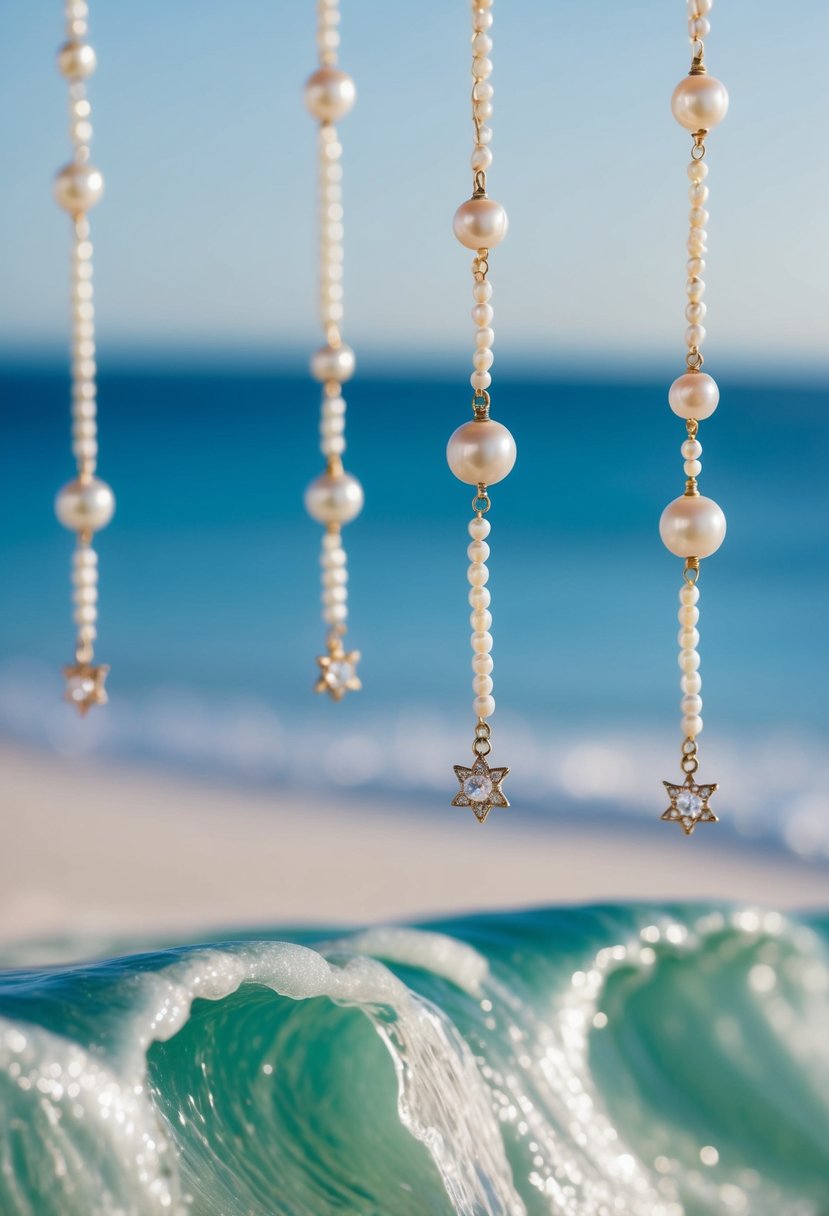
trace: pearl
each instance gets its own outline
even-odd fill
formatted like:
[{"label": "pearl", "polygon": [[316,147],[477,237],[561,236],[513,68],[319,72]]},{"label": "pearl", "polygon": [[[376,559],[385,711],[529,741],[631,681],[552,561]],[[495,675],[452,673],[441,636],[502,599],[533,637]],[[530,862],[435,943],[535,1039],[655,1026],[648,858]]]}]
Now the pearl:
[{"label": "pearl", "polygon": [[494,341],[494,331],[489,327],[484,327],[477,330],[475,335],[476,349],[490,349]]},{"label": "pearl", "polygon": [[702,470],[702,463],[698,460],[686,460],[683,467],[686,477],[698,478]]},{"label": "pearl", "polygon": [[704,293],[705,289],[705,284],[701,277],[697,276],[693,276],[686,281],[686,294],[691,302],[695,303],[699,301]]},{"label": "pearl", "polygon": [[688,346],[692,348],[698,348],[704,340],[706,332],[705,327],[695,324],[687,327],[685,333],[685,340]]},{"label": "pearl", "polygon": [[58,68],[63,76],[71,80],[83,80],[92,75],[96,67],[96,57],[94,49],[91,45],[74,40],[69,40],[58,50]]},{"label": "pearl", "polygon": [[700,616],[699,609],[693,604],[682,604],[677,614],[678,621],[685,627],[692,627],[697,625]]},{"label": "pearl", "polygon": [[473,678],[472,684],[473,692],[480,696],[486,695],[491,693],[493,688],[493,681],[490,675],[478,675]]},{"label": "pearl", "polygon": [[487,279],[480,281],[476,281],[473,285],[473,297],[477,303],[487,303],[492,296],[493,292],[492,284]]},{"label": "pearl", "polygon": [[671,98],[671,109],[676,120],[686,129],[692,132],[701,130],[708,131],[724,119],[728,110],[729,98],[725,86],[716,78],[708,74],[685,77],[676,87]]},{"label": "pearl", "polygon": [[681,710],[684,715],[698,715],[701,711],[703,704],[702,699],[698,694],[685,695],[681,700],[680,705]]},{"label": "pearl", "polygon": [[708,165],[701,159],[690,161],[687,170],[687,174],[690,180],[696,182],[702,182],[708,174]]},{"label": "pearl", "polygon": [[491,526],[488,520],[483,517],[476,516],[471,519],[468,526],[469,535],[475,540],[484,540],[489,534],[491,530]]},{"label": "pearl", "polygon": [[483,196],[466,200],[456,210],[453,221],[453,228],[456,238],[468,249],[493,248],[500,244],[506,235],[508,227],[508,218],[505,210],[500,204],[489,198]]},{"label": "pearl", "polygon": [[678,633],[678,643],[681,649],[686,650],[694,650],[699,643],[700,635],[695,627],[681,628]]},{"label": "pearl", "polygon": [[678,657],[678,663],[684,674],[689,674],[694,672],[700,667],[700,654],[695,650],[682,650]]},{"label": "pearl", "polygon": [[489,569],[485,564],[478,562],[473,562],[468,568],[467,576],[470,584],[474,587],[484,586],[488,582],[489,576]]},{"label": "pearl", "polygon": [[691,302],[686,306],[685,313],[686,319],[692,324],[700,324],[704,319],[707,313],[707,306],[701,302]]},{"label": "pearl", "polygon": [[476,418],[460,426],[450,438],[447,447],[447,460],[452,471],[458,479],[470,485],[486,484],[491,486],[504,479],[511,472],[516,460],[516,446],[513,436],[503,425],[489,418]]},{"label": "pearl", "polygon": [[702,685],[701,677],[697,671],[685,672],[681,678],[680,684],[683,692],[690,694],[699,692]]},{"label": "pearl", "polygon": [[486,696],[478,696],[473,701],[473,711],[478,718],[486,718],[492,715],[495,710],[495,699],[490,695]]},{"label": "pearl", "polygon": [[688,605],[692,606],[698,603],[700,595],[699,588],[694,584],[685,583],[681,588],[679,594],[679,598],[682,605]]},{"label": "pearl", "polygon": [[490,373],[486,371],[478,371],[472,373],[470,377],[470,383],[473,389],[478,393],[489,388],[492,382],[492,378]]},{"label": "pearl", "polygon": [[355,369],[355,358],[353,350],[345,343],[338,346],[327,345],[321,348],[312,355],[310,366],[313,377],[320,382],[334,381],[342,383],[350,379]]},{"label": "pearl", "polygon": [[711,376],[703,372],[696,371],[683,374],[674,381],[669,390],[668,400],[672,411],[681,418],[701,421],[710,417],[716,409],[719,401],[719,388]]},{"label": "pearl", "polygon": [[491,654],[478,652],[472,656],[472,669],[477,674],[488,674],[492,672],[494,664]]},{"label": "pearl", "polygon": [[710,213],[703,206],[693,206],[689,212],[689,223],[692,227],[701,229],[705,227],[710,218]]},{"label": "pearl", "polygon": [[[309,484],[305,492],[304,501],[306,509],[313,518],[323,524],[343,524],[351,521],[361,512],[364,502],[364,495],[362,487],[356,478],[344,472],[333,472],[326,471]],[[330,560],[337,551],[333,550],[326,553],[325,557]]]},{"label": "pearl", "polygon": [[78,479],[68,482],[59,492],[55,501],[55,509],[58,520],[64,527],[75,532],[100,530],[108,524],[114,515],[115,507],[115,500],[113,492],[107,484],[98,478],[93,477],[89,479]]},{"label": "pearl", "polygon": [[482,372],[487,371],[492,365],[494,361],[494,355],[490,348],[484,347],[476,349],[473,355],[473,365],[477,371]]},{"label": "pearl", "polygon": [[488,608],[491,602],[491,594],[489,590],[486,586],[474,586],[469,589],[468,600],[471,607],[476,608]]},{"label": "pearl", "polygon": [[470,615],[470,626],[473,631],[480,632],[487,632],[491,628],[492,622],[492,614],[486,609],[476,609]]},{"label": "pearl", "polygon": [[470,160],[471,167],[474,172],[488,169],[492,163],[493,155],[489,148],[481,146],[476,146],[473,150]]},{"label": "pearl", "polygon": [[486,562],[490,555],[490,547],[485,541],[476,539],[469,544],[467,550],[468,559],[472,562]]},{"label": "pearl", "polygon": [[494,311],[490,304],[486,303],[477,303],[471,311],[472,320],[478,328],[489,328],[494,317]]},{"label": "pearl", "polygon": [[471,636],[471,643],[473,651],[480,654],[487,654],[492,651],[493,641],[492,635],[489,632],[483,631],[474,631]]},{"label": "pearl", "polygon": [[306,82],[304,92],[304,102],[310,114],[320,121],[335,121],[345,116],[352,108],[356,99],[356,91],[353,79],[346,73],[331,67],[322,67],[312,74]]},{"label": "pearl", "polygon": [[102,195],[104,186],[102,174],[91,165],[70,163],[62,168],[54,178],[53,189],[55,198],[61,208],[73,215],[81,214],[97,203]]},{"label": "pearl", "polygon": [[681,446],[681,452],[685,460],[697,460],[702,453],[702,445],[697,439],[687,439]]},{"label": "pearl", "polygon": [[726,519],[719,505],[708,497],[683,495],[669,504],[662,513],[659,526],[660,536],[666,547],[677,556],[685,558],[692,557],[705,558],[717,551],[726,536]]},{"label": "pearl", "polygon": [[697,715],[691,715],[682,717],[681,725],[681,729],[684,736],[688,738],[694,738],[702,732],[703,728],[703,721],[701,717]]}]

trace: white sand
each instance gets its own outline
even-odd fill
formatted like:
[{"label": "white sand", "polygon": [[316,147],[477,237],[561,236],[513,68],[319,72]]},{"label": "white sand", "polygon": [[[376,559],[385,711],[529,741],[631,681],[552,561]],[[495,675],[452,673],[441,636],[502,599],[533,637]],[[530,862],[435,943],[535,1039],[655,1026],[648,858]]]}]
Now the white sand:
[{"label": "white sand", "polygon": [[355,922],[408,918],[473,909],[636,899],[703,899],[749,901],[782,908],[825,904],[829,894],[828,869],[740,845],[716,827],[702,828],[689,841],[672,825],[656,825],[653,832],[554,820],[536,828],[510,820],[510,811],[494,811],[483,827],[467,812],[446,807],[444,816],[412,806],[364,809],[358,801],[238,790],[157,773],[56,757],[0,746],[0,939],[59,934],[145,933],[310,922]]}]

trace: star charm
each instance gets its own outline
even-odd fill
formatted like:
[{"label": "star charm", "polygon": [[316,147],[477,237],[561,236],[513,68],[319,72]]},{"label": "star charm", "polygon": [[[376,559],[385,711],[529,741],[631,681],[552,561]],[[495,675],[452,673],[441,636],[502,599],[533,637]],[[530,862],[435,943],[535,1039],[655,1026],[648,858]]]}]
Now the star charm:
[{"label": "star charm", "polygon": [[479,822],[484,822],[493,806],[508,807],[510,804],[500,788],[502,782],[509,772],[509,767],[490,767],[482,756],[477,756],[471,767],[455,765],[454,771],[460,785],[460,789],[453,799],[451,805],[461,807],[471,807]]},{"label": "star charm", "polygon": [[685,783],[678,785],[668,782],[663,782],[670,799],[670,805],[660,818],[666,821],[678,822],[687,836],[691,836],[699,823],[717,823],[718,818],[709,807],[709,800],[718,788],[717,784],[695,784],[689,776]]},{"label": "star charm", "polygon": [[362,684],[356,673],[356,668],[361,656],[359,650],[345,652],[341,640],[337,638],[329,642],[329,652],[317,658],[317,662],[320,668],[320,676],[314,687],[315,692],[320,693],[327,692],[334,701],[339,701],[350,691],[361,690]]},{"label": "star charm", "polygon": [[92,706],[107,704],[108,698],[103,684],[110,669],[109,665],[94,665],[83,661],[64,667],[64,673],[67,683],[64,699],[77,708],[81,716],[85,716]]}]

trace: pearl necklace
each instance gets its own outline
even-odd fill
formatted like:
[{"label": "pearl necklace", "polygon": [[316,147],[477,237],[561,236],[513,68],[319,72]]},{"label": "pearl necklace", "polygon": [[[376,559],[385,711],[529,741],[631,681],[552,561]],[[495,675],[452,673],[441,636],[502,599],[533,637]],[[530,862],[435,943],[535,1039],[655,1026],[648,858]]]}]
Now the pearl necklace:
[{"label": "pearl necklace", "polygon": [[322,385],[321,450],[326,462],[326,470],[307,487],[304,502],[309,515],[325,527],[321,554],[323,619],[328,628],[326,653],[318,657],[319,677],[314,689],[338,701],[362,685],[355,671],[361,655],[356,650],[346,651],[344,644],[347,616],[347,560],[341,534],[342,526],[355,518],[363,508],[364,496],[359,480],[344,471],[342,457],[345,447],[345,404],[341,387],[355,372],[354,351],[342,341],[340,326],[343,315],[342,291],[343,229],[341,146],[334,123],[350,111],[357,97],[351,76],[337,69],[340,19],[339,0],[318,0],[318,37],[319,67],[306,82],[304,96],[306,108],[319,123],[320,315],[326,343],[311,357],[311,374]]},{"label": "pearl necklace", "polygon": [[506,209],[486,195],[486,173],[492,162],[491,142],[492,132],[487,122],[492,113],[491,54],[492,0],[472,0],[472,111],[474,142],[471,164],[473,175],[473,196],[459,206],[452,221],[455,235],[462,245],[475,252],[472,264],[474,306],[471,314],[476,329],[471,380],[473,418],[455,431],[447,444],[447,458],[451,471],[461,481],[476,488],[472,503],[473,517],[469,524],[468,569],[471,635],[475,726],[472,748],[474,764],[453,766],[460,787],[451,804],[471,808],[479,822],[484,822],[493,806],[510,806],[500,786],[510,769],[490,766],[487,760],[492,748],[489,718],[494,714],[492,645],[488,559],[490,523],[485,517],[491,506],[488,488],[504,479],[514,467],[517,445],[507,428],[490,418],[493,329],[492,287],[488,277],[490,250],[500,244],[508,230]]},{"label": "pearl necklace", "polygon": [[703,40],[710,31],[709,13],[713,0],[690,0],[689,34],[692,50],[691,72],[675,87],[671,103],[674,118],[692,135],[691,159],[688,168],[690,209],[686,294],[686,371],[675,380],[668,391],[671,410],[686,422],[687,437],[681,448],[686,479],[685,493],[665,507],[660,520],[660,537],[670,552],[686,560],[680,593],[679,630],[682,729],[681,768],[685,778],[680,784],[664,782],[671,803],[661,818],[678,823],[688,837],[701,822],[718,822],[708,803],[718,785],[699,785],[695,778],[699,767],[697,738],[703,730],[701,688],[698,621],[700,561],[718,551],[726,534],[726,517],[717,503],[698,492],[702,447],[698,437],[699,423],[712,415],[718,406],[719,390],[713,378],[702,371],[705,307],[702,301],[708,214],[705,206],[708,196],[705,140],[711,129],[725,118],[729,100],[724,84],[706,72]]},{"label": "pearl necklace", "polygon": [[58,68],[69,83],[70,107],[70,134],[74,149],[73,159],[58,172],[54,184],[55,199],[73,221],[71,378],[72,382],[72,450],[77,462],[77,477],[62,487],[54,505],[59,522],[77,535],[72,574],[74,617],[77,633],[74,663],[65,667],[66,698],[84,716],[92,706],[107,703],[104,685],[109,666],[94,663],[94,642],[97,636],[98,558],[92,544],[93,534],[107,525],[115,512],[115,498],[109,486],[95,475],[97,455],[95,335],[92,278],[92,248],[87,211],[100,200],[103,190],[103,175],[90,163],[91,109],[84,84],[97,67],[94,49],[86,40],[88,8],[86,0],[66,0],[67,39],[58,52]]}]

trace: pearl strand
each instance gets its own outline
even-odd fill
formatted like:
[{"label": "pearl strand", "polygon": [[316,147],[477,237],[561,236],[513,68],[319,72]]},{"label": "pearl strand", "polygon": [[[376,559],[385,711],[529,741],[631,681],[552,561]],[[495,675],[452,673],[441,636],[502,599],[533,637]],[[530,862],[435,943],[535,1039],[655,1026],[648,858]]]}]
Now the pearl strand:
[{"label": "pearl strand", "polygon": [[344,313],[343,258],[342,145],[334,122],[348,114],[357,96],[352,78],[337,68],[340,14],[338,0],[319,0],[317,35],[319,66],[305,84],[304,100],[309,113],[318,121],[319,267],[319,312],[325,343],[311,358],[311,374],[321,384],[320,447],[327,469],[306,488],[305,504],[310,516],[325,526],[322,548],[322,616],[328,628],[327,653],[317,658],[321,673],[315,690],[328,693],[335,701],[361,686],[356,676],[357,651],[346,653],[343,644],[348,613],[346,554],[342,545],[341,528],[362,510],[363,492],[358,480],[343,470],[342,457],[345,450],[345,403],[341,387],[355,372],[354,351],[342,341],[341,328]]},{"label": "pearl strand", "polygon": [[481,722],[494,714],[495,701],[492,695],[493,682],[491,676],[493,665],[491,654],[493,640],[491,632],[492,617],[489,611],[490,593],[486,585],[489,578],[489,570],[486,562],[490,555],[490,548],[485,539],[491,531],[489,521],[477,514],[469,523],[468,530],[471,540],[466,551],[469,559],[468,578],[470,585],[469,599],[472,610],[470,614],[471,644],[473,655],[473,712]]},{"label": "pearl strand", "polygon": [[699,644],[699,633],[696,627],[699,620],[699,589],[695,583],[684,581],[679,593],[680,607],[678,611],[679,630],[678,634],[679,654],[679,664],[682,674],[680,682],[682,695],[680,706],[682,716],[681,725],[683,738],[693,740],[701,733],[703,728],[702,712],[701,679],[699,674],[700,658],[697,648]]},{"label": "pearl strand", "polygon": [[109,668],[103,665],[93,666],[94,643],[97,636],[98,560],[91,543],[94,532],[106,526],[114,515],[115,501],[111,488],[95,476],[98,456],[97,425],[97,374],[94,317],[92,247],[87,211],[98,202],[103,192],[103,177],[90,162],[91,110],[85,84],[96,68],[95,50],[84,40],[88,31],[88,6],[85,0],[66,0],[66,40],[58,52],[58,68],[69,84],[69,131],[74,158],[57,173],[54,185],[55,200],[73,219],[73,241],[71,259],[71,384],[72,450],[77,466],[77,478],[63,487],[55,500],[57,519],[77,536],[72,572],[73,618],[77,633],[74,664],[65,668],[68,700],[84,715],[92,705],[107,702],[103,684]]}]

